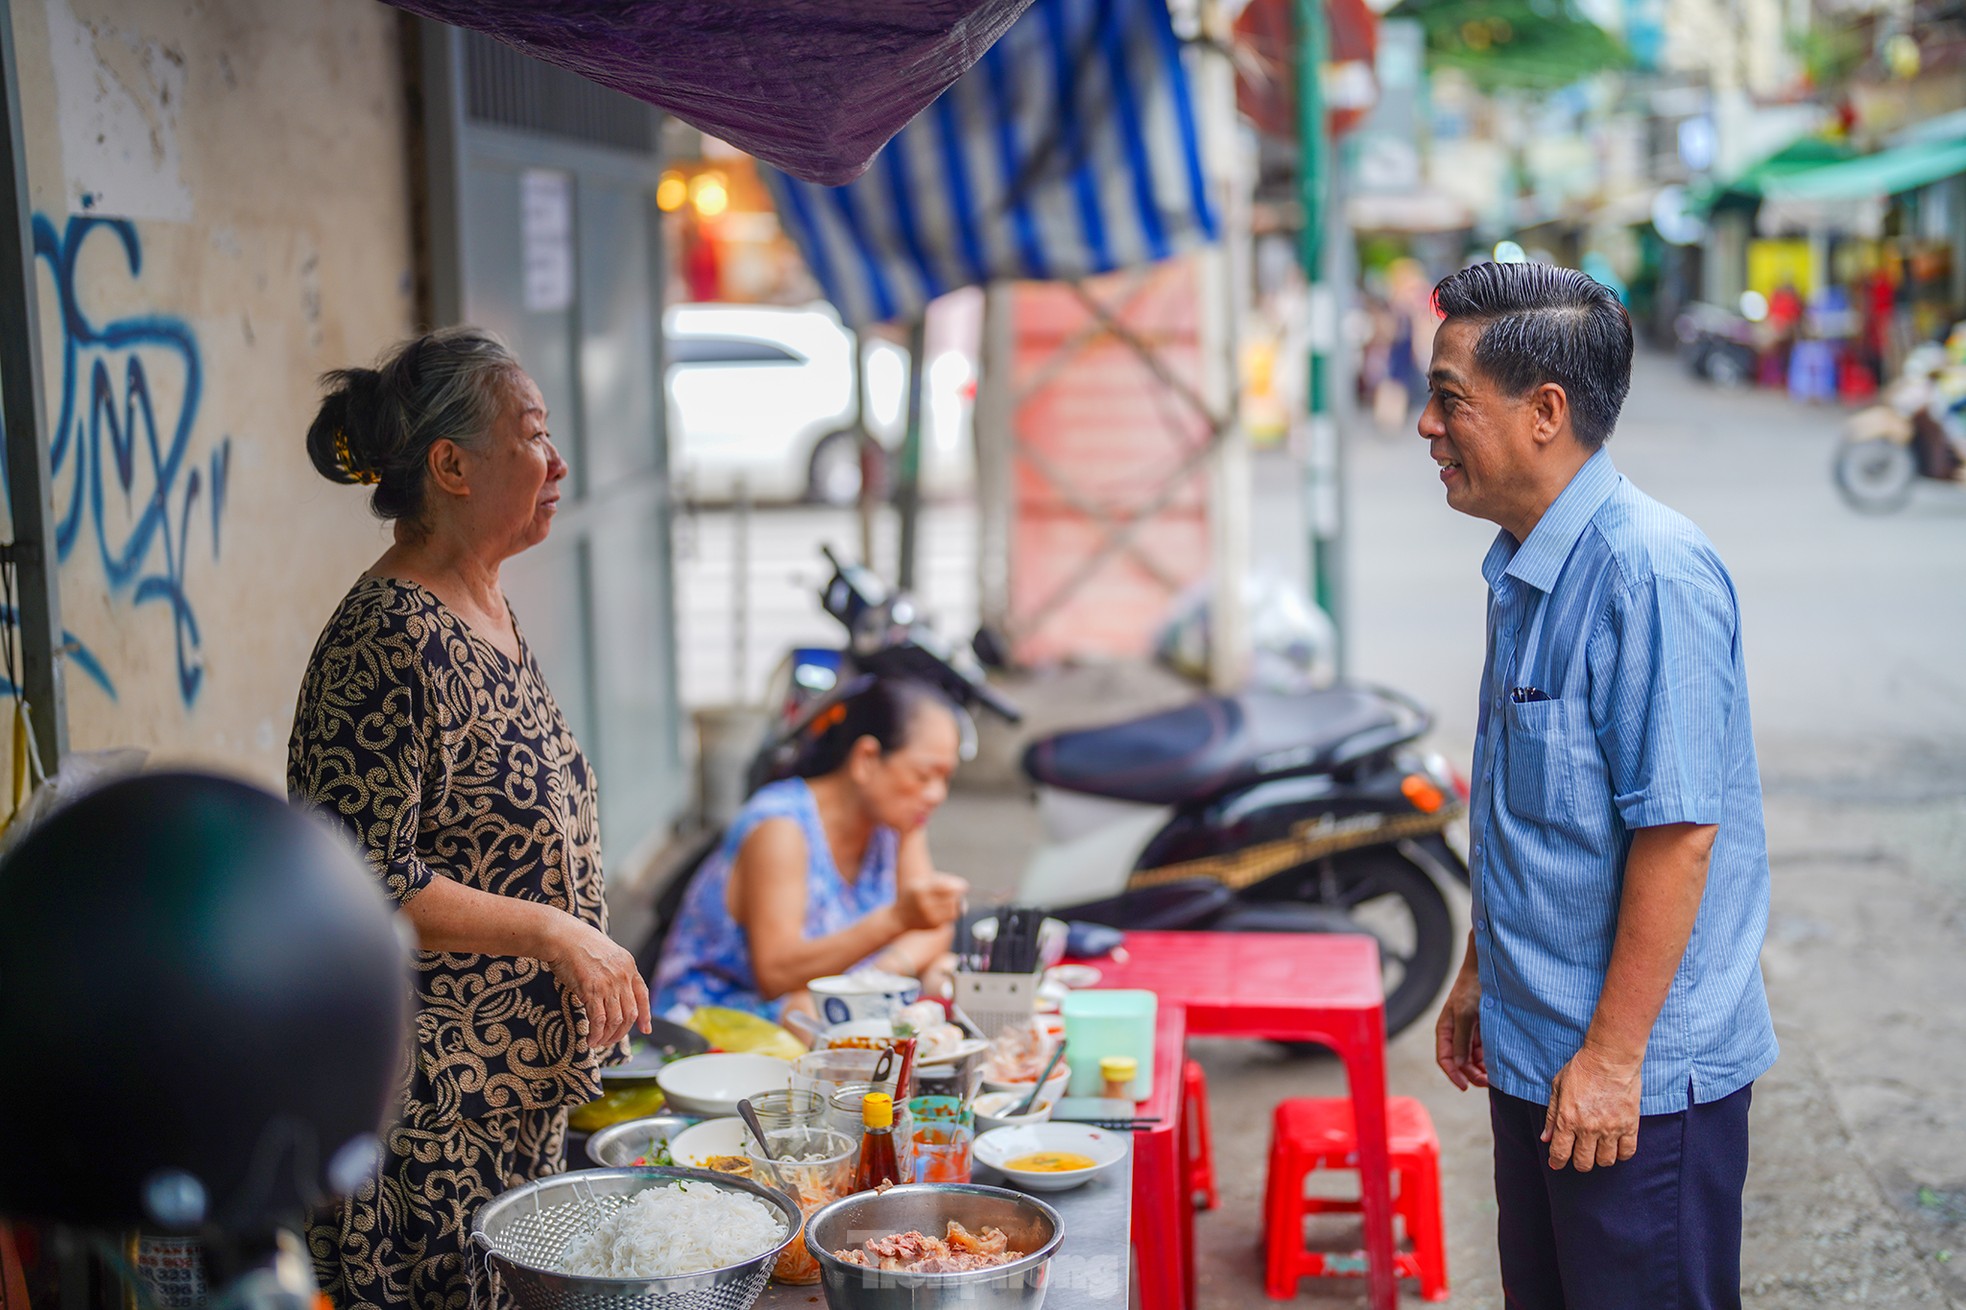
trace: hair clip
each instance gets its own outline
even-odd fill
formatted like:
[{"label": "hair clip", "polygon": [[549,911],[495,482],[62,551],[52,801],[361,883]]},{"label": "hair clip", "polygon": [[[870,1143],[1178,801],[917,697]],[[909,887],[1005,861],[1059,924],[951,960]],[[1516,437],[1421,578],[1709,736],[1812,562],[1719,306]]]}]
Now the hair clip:
[{"label": "hair clip", "polygon": [[374,470],[358,465],[352,456],[345,431],[337,430],[334,441],[334,449],[338,466],[353,482],[362,485],[374,485],[380,482],[380,475]]}]

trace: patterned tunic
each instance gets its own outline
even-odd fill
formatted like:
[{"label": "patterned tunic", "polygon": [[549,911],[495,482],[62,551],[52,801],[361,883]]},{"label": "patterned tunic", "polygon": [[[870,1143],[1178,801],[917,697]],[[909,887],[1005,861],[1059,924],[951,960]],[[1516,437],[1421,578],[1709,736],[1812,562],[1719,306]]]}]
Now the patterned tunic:
[{"label": "patterned tunic", "polygon": [[[366,576],[345,597],[317,643],[299,698],[289,752],[288,791],[345,824],[385,890],[402,905],[440,875],[481,891],[548,903],[606,931],[594,778],[522,637],[519,663],[477,635],[428,589],[401,580]],[[418,951],[416,1047],[405,1100],[441,1120],[584,1103],[599,1095],[598,1055],[586,1046],[587,1016],[539,961],[532,958]]]},{"label": "patterned tunic", "polygon": [[[523,639],[517,663],[480,637],[426,588],[400,580],[370,577],[359,581],[342,602],[317,643],[300,695],[289,753],[289,794],[344,823],[387,893],[403,905],[440,876],[482,891],[552,904],[605,931],[594,780]],[[476,1209],[509,1188],[563,1169],[567,1107],[598,1096],[597,1055],[586,1044],[586,1015],[540,962],[529,957],[417,952],[415,1040],[399,1121],[389,1130],[377,1169],[346,1201],[315,1216],[307,1237],[320,1285],[340,1309],[489,1310],[507,1305],[467,1246]]]}]

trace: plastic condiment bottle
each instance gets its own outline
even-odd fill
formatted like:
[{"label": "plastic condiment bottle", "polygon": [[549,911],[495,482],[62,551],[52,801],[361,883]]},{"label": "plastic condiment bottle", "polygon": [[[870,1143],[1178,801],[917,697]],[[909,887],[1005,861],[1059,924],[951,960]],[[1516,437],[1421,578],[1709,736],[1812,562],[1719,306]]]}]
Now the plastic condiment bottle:
[{"label": "plastic condiment bottle", "polygon": [[884,1183],[896,1184],[902,1181],[893,1136],[893,1102],[889,1094],[874,1092],[865,1095],[862,1104],[863,1135],[855,1179],[855,1191],[873,1190]]},{"label": "plastic condiment bottle", "polygon": [[1138,1075],[1138,1062],[1134,1057],[1114,1056],[1100,1059],[1099,1068],[1103,1084],[1101,1093],[1103,1097],[1133,1101],[1132,1085]]}]

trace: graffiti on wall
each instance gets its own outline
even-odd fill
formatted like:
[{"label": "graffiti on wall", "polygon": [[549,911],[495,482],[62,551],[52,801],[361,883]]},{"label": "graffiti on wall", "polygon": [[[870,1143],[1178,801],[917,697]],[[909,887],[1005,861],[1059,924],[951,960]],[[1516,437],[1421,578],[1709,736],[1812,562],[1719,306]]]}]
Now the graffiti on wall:
[{"label": "graffiti on wall", "polygon": [[[60,385],[49,443],[57,556],[65,565],[78,549],[94,551],[113,601],[135,607],[164,606],[172,619],[177,690],[187,708],[195,703],[204,681],[203,642],[189,582],[192,559],[206,550],[217,561],[230,472],[231,438],[223,436],[201,460],[191,451],[203,389],[203,360],[195,334],[183,320],[164,315],[142,314],[98,322],[86,309],[77,270],[86,247],[114,242],[130,279],[142,277],[142,244],[134,224],[126,220],[75,214],[60,227],[38,213],[33,220],[34,256],[50,275],[60,318]],[[118,688],[101,661],[71,634],[63,634],[69,662],[114,700]],[[4,448],[0,448],[0,476],[4,476]]]}]

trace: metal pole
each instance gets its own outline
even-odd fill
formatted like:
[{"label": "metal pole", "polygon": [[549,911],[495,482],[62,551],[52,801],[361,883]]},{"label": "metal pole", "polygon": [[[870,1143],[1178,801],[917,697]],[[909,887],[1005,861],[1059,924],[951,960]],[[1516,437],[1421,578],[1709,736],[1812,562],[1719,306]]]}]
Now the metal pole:
[{"label": "metal pole", "polygon": [[423,143],[424,221],[423,238],[429,274],[428,304],[418,307],[431,318],[423,327],[433,328],[463,323],[465,315],[461,241],[461,212],[464,190],[464,153],[460,136],[465,119],[460,29],[433,19],[413,19],[419,63]]},{"label": "metal pole", "polygon": [[31,205],[25,159],[14,31],[9,0],[0,0],[0,80],[4,80],[5,133],[0,135],[0,184],[11,189],[0,201],[0,401],[3,405],[12,541],[4,550],[17,575],[23,692],[33,711],[33,723],[42,763],[52,775],[68,748],[57,552],[52,532],[51,476],[41,382],[38,300],[31,232]]},{"label": "metal pole", "polygon": [[740,472],[735,487],[736,501],[733,519],[733,631],[732,635],[733,685],[731,705],[747,704],[750,643],[752,505],[747,481]]},{"label": "metal pole", "polygon": [[860,543],[859,560],[866,567],[875,568],[875,522],[881,478],[876,475],[879,469],[877,445],[867,420],[867,391],[868,355],[865,334],[857,329],[853,331],[854,349],[853,392],[853,429],[856,435],[856,446],[862,477],[856,508]]},{"label": "metal pole", "polygon": [[1251,557],[1251,473],[1248,441],[1240,420],[1239,330],[1249,273],[1247,254],[1250,230],[1245,174],[1239,149],[1234,68],[1228,52],[1232,43],[1229,19],[1220,0],[1203,0],[1198,16],[1205,41],[1196,81],[1205,152],[1221,223],[1221,238],[1197,254],[1197,281],[1201,303],[1202,391],[1211,413],[1224,417],[1227,423],[1213,442],[1209,460],[1209,521],[1212,563],[1208,631],[1209,685],[1220,694],[1242,688],[1249,671],[1250,639],[1243,589]]},{"label": "metal pole", "polygon": [[[1337,431],[1330,412],[1329,354],[1337,334],[1337,300],[1328,281],[1325,236],[1330,159],[1327,122],[1321,78],[1327,59],[1327,32],[1322,0],[1293,0],[1297,34],[1297,91],[1300,146],[1299,188],[1303,212],[1300,259],[1309,284],[1310,352],[1307,392],[1309,422],[1305,493],[1314,598],[1342,634],[1342,620],[1337,608],[1338,578],[1339,490],[1337,480]],[[1339,669],[1344,670],[1341,635]]]},{"label": "metal pole", "polygon": [[901,457],[896,499],[899,516],[899,543],[898,585],[901,590],[912,592],[916,589],[917,547],[920,507],[920,475],[925,368],[926,339],[925,314],[910,325],[908,340],[909,357],[906,432]]},{"label": "metal pole", "polygon": [[980,623],[1000,634],[1008,633],[1010,616],[1010,566],[1013,523],[1013,463],[1014,435],[1012,377],[1014,361],[1014,285],[1005,281],[994,281],[985,287],[972,439],[976,471],[978,553],[977,578]]}]

